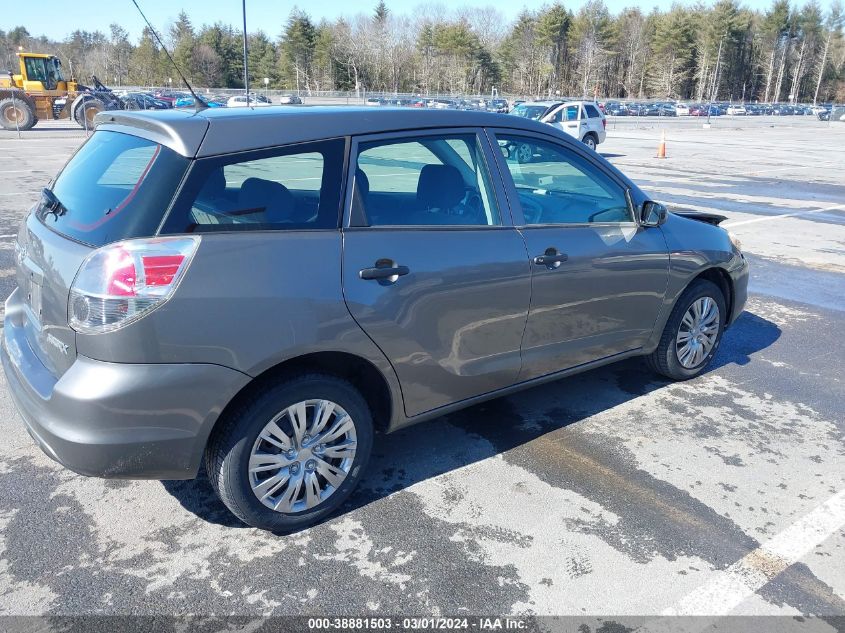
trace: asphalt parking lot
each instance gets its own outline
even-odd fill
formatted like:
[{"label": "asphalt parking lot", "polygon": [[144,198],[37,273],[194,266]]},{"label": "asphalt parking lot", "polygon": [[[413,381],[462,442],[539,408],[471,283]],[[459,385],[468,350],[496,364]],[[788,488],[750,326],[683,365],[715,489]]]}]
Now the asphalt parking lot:
[{"label": "asphalt parking lot", "polygon": [[[284,538],[240,526],[214,497],[208,482],[107,481],[74,475],[44,456],[25,432],[3,382],[0,393],[0,614],[449,614],[510,613],[591,615],[736,614],[845,616],[845,370],[845,127],[797,117],[715,121],[710,130],[693,120],[608,122],[608,140],[598,150],[658,199],[676,207],[721,212],[742,243],[753,269],[747,310],[726,336],[711,371],[694,381],[673,384],[655,377],[636,359],[491,402],[381,438],[360,489],[337,517],[306,531]],[[0,298],[14,288],[14,234],[33,199],[85,136],[66,124],[41,124],[22,138],[0,132]],[[667,160],[654,158],[661,129],[667,133]],[[820,620],[818,630],[835,630],[836,623]]]}]

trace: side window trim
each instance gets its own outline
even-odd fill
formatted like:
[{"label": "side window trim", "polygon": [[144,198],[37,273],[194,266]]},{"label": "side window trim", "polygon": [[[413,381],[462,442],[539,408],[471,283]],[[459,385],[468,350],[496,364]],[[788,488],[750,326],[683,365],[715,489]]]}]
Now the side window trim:
[{"label": "side window trim", "polygon": [[[349,140],[346,159],[347,163],[344,184],[343,208],[341,226],[342,230],[395,230],[399,228],[406,230],[498,230],[514,227],[513,217],[504,186],[499,172],[498,159],[490,144],[484,129],[475,127],[445,127],[436,128],[387,132],[352,136]],[[483,166],[487,171],[492,191],[490,192],[499,212],[499,223],[494,225],[395,225],[369,226],[361,209],[355,208],[355,170],[352,166],[356,164],[360,145],[372,142],[419,138],[424,137],[457,136],[474,134],[480,147]]]},{"label": "side window trim", "polygon": [[[560,140],[554,136],[516,128],[492,127],[486,129],[491,149],[495,148],[494,158],[505,192],[515,227],[521,230],[525,229],[543,227],[576,227],[591,226],[595,227],[610,226],[639,226],[636,220],[636,215],[628,185],[611,172],[605,171],[601,164],[580,147],[568,147],[565,141]],[[579,222],[544,224],[532,224],[526,223],[513,179],[504,156],[498,147],[498,137],[510,135],[526,137],[549,143],[573,154],[579,160],[600,171],[609,180],[620,189],[626,199],[630,220],[623,222]]]}]

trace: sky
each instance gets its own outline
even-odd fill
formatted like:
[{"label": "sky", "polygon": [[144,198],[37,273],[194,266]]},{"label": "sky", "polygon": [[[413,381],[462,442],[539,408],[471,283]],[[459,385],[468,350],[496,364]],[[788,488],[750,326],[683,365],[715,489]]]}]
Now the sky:
[{"label": "sky", "polygon": [[[107,33],[109,25],[114,22],[121,24],[130,34],[133,40],[140,36],[144,23],[130,0],[110,0],[103,2],[88,0],[41,0],[37,3],[38,11],[15,13],[10,22],[9,15],[5,16],[6,28],[12,28],[20,23],[34,36],[45,35],[52,39],[61,39],[77,28],[90,31],[101,30]],[[304,10],[316,21],[370,12],[378,1],[320,0],[313,2],[280,2],[276,0],[247,0],[247,31],[262,30],[275,38],[281,31],[281,27],[295,5]],[[196,26],[220,21],[234,25],[242,23],[241,0],[138,0],[139,5],[157,29],[161,29],[175,20],[180,10],[185,10]],[[445,7],[476,6],[494,6],[510,21],[525,8],[534,10],[545,4],[552,4],[552,0],[509,0],[504,2],[487,0],[454,0],[443,2],[432,0],[429,4],[440,4]],[[646,13],[653,7],[668,9],[674,0],[604,0],[610,11],[615,14],[624,7],[639,5]],[[400,14],[413,15],[421,0],[386,0],[389,9]],[[754,9],[768,8],[773,0],[744,0],[745,6]],[[563,4],[574,11],[581,6],[585,0],[563,0]],[[827,6],[831,0],[821,0],[822,6]]]}]

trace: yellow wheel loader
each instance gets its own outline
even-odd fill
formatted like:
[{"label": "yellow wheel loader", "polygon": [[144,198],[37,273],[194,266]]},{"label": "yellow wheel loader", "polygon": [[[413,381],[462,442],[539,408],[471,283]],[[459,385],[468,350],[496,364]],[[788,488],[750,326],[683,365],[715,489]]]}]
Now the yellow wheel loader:
[{"label": "yellow wheel loader", "polygon": [[94,117],[99,111],[124,109],[124,103],[94,76],[92,88],[79,84],[73,79],[65,80],[62,71],[61,61],[55,56],[47,54],[19,52],[19,75],[10,71],[0,75],[0,127],[9,130],[29,130],[40,120],[72,118],[82,127],[93,128]]}]

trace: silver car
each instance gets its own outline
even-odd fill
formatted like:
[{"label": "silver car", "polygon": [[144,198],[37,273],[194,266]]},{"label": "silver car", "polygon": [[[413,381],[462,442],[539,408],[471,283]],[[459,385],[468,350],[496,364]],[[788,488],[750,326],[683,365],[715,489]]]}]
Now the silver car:
[{"label": "silver car", "polygon": [[[34,203],[15,240],[18,287],[6,301],[1,359],[11,392],[32,437],[49,456],[80,474],[120,478],[191,479],[203,465],[222,502],[245,523],[278,532],[297,530],[324,518],[344,502],[364,475],[376,431],[389,432],[463,407],[632,356],[644,356],[652,369],[672,379],[689,379],[704,372],[746,300],[748,266],[738,246],[711,216],[685,217],[670,213],[596,153],[563,132],[536,121],[475,111],[372,109],[362,107],[102,113],[96,130]],[[514,149],[526,143],[540,159],[521,163]]]}]

